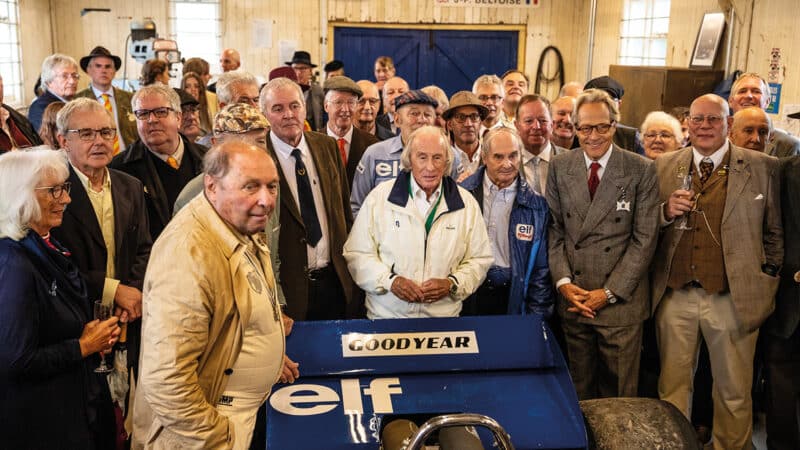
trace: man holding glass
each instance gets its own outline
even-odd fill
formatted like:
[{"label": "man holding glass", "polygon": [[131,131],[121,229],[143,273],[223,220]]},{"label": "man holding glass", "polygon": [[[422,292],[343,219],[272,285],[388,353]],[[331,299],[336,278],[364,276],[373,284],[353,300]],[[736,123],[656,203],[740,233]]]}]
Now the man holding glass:
[{"label": "man holding glass", "polygon": [[[672,403],[687,416],[691,418],[692,379],[696,365],[700,339],[704,339],[708,347],[713,381],[713,439],[715,448],[750,448],[752,432],[752,407],[751,392],[754,354],[759,328],[774,309],[774,298],[779,282],[778,274],[783,258],[783,236],[780,211],[779,164],[776,158],[735,146],[727,140],[728,129],[732,121],[726,101],[713,93],[696,98],[690,107],[689,130],[692,146],[662,156],[655,161],[662,205],[660,241],[652,267],[652,301],[660,350],[661,370],[658,386],[660,398]],[[693,173],[690,190],[680,188],[688,172]],[[679,227],[679,219],[686,216],[685,227]]]}]

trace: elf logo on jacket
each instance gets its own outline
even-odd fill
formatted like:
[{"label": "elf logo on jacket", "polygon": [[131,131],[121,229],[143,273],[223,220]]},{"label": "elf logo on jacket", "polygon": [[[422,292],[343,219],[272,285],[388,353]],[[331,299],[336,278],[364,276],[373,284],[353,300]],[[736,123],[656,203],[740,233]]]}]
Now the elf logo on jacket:
[{"label": "elf logo on jacket", "polygon": [[516,239],[524,241],[532,241],[533,239],[534,230],[533,225],[527,224],[516,224]]},{"label": "elf logo on jacket", "polygon": [[284,414],[295,416],[308,416],[328,413],[337,407],[341,401],[344,414],[364,414],[363,396],[370,396],[373,412],[377,414],[394,413],[391,395],[403,393],[398,378],[394,378],[377,378],[370,381],[369,386],[361,389],[359,379],[340,379],[341,396],[333,389],[327,386],[314,384],[296,384],[283,387],[273,392],[270,397],[270,404],[272,408]]},{"label": "elf logo on jacket", "polygon": [[376,160],[374,163],[374,173],[377,178],[390,179],[397,178],[400,168],[400,160]]}]

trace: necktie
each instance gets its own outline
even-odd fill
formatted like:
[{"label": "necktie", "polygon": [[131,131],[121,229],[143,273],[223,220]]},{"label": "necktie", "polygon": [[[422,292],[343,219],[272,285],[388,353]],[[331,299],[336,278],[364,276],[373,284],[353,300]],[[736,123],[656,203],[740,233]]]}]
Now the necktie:
[{"label": "necktie", "polygon": [[601,166],[597,161],[593,161],[590,166],[591,171],[588,180],[588,186],[590,197],[592,201],[600,181],[598,174],[598,170],[599,170]]},{"label": "necktie", "polygon": [[344,165],[348,164],[347,163],[347,155],[345,145],[346,147],[346,140],[343,138],[339,138],[337,141],[340,154]]},{"label": "necktie", "polygon": [[166,161],[168,165],[170,165],[172,168],[177,170],[179,167],[179,165],[177,161],[174,157],[170,156],[169,156]]},{"label": "necktie", "polygon": [[[102,96],[104,108],[113,116],[113,107],[110,101],[110,96],[104,93]],[[117,133],[114,138],[113,145],[113,154],[116,155],[118,154],[120,149],[119,140],[119,133]]]},{"label": "necktie", "polygon": [[533,175],[532,186],[533,190],[537,193],[542,194],[539,168],[541,160],[540,160],[539,156],[535,156],[532,160],[533,164]]},{"label": "necktie", "polygon": [[706,182],[712,174],[714,166],[713,161],[709,158],[704,158],[700,163],[699,167],[701,175],[700,180],[701,184]]},{"label": "necktie", "polygon": [[302,218],[305,226],[307,242],[311,247],[315,247],[321,238],[322,234],[316,210],[312,191],[307,171],[302,159],[300,149],[294,149],[291,154],[295,159],[295,171],[299,203]]}]

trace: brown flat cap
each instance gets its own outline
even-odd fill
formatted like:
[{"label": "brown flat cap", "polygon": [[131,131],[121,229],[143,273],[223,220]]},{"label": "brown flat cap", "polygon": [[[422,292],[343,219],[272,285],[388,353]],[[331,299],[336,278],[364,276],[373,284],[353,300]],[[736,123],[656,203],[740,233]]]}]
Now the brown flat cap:
[{"label": "brown flat cap", "polygon": [[344,76],[339,76],[335,77],[329,78],[325,81],[323,88],[324,92],[326,93],[331,90],[336,91],[342,91],[351,93],[355,95],[359,98],[363,96],[363,91],[351,78]]},{"label": "brown flat cap", "polygon": [[466,106],[471,106],[477,108],[481,121],[485,119],[488,113],[488,109],[482,104],[476,95],[469,91],[459,91],[450,98],[449,108],[442,113],[442,117],[446,120],[449,120],[458,108]]}]

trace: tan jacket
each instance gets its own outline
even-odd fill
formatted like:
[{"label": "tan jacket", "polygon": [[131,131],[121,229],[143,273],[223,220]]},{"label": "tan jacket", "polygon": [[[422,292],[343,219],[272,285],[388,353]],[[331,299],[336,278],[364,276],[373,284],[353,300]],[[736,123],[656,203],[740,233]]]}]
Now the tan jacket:
[{"label": "tan jacket", "polygon": [[[133,449],[227,449],[232,447],[234,432],[228,419],[217,412],[215,405],[226,387],[228,377],[242,347],[243,323],[248,323],[252,303],[268,298],[267,288],[277,300],[267,244],[262,235],[253,236],[256,243],[251,253],[257,255],[266,275],[265,287],[245,253],[244,237],[233,232],[212,207],[204,195],[199,195],[174,217],[154,245],[143,288],[143,315],[140,372],[133,412],[134,422]],[[279,317],[267,331],[271,343],[269,359],[277,380],[281,370],[285,345],[282,323]]]}]

